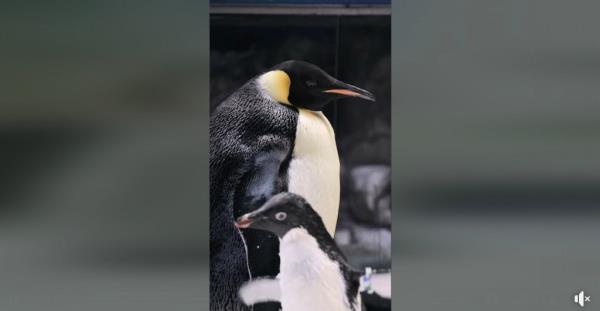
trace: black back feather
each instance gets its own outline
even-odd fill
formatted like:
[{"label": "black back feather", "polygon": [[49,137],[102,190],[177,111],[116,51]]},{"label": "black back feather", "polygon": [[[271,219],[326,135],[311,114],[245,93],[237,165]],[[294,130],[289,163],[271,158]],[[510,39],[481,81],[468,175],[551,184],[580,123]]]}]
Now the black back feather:
[{"label": "black back feather", "polygon": [[[248,269],[246,263],[246,255],[243,242],[234,224],[235,217],[258,207],[274,194],[287,190],[287,167],[293,148],[298,112],[295,108],[278,103],[262,96],[254,78],[240,88],[216,108],[210,119],[210,293],[210,310],[248,310],[236,296],[241,284],[248,280]],[[277,275],[279,267],[278,239],[270,233],[252,230],[243,233],[248,246],[249,264],[253,277],[267,275]]]}]

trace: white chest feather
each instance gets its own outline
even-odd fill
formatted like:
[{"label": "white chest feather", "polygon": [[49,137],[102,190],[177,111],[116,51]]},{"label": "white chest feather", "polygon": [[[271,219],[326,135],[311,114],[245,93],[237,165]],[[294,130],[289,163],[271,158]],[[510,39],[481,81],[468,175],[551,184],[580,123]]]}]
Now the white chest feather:
[{"label": "white chest feather", "polygon": [[303,229],[292,229],[282,240],[280,246],[280,257],[281,261],[279,279],[281,290],[281,298],[282,310],[287,311],[325,310],[336,311],[346,311],[351,310],[346,294],[346,286],[337,263],[329,259],[326,254],[321,251],[315,239]]},{"label": "white chest feather", "polygon": [[333,236],[336,227],[340,196],[340,167],[334,132],[328,120],[322,113],[303,109],[299,109],[299,114],[294,147],[288,173],[289,182],[288,191],[298,194],[306,198],[313,208],[322,218],[328,232]]}]

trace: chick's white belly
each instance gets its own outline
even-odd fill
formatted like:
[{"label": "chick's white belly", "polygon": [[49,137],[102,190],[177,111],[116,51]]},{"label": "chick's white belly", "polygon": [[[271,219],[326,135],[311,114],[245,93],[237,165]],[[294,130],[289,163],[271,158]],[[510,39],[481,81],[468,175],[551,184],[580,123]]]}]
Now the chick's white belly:
[{"label": "chick's white belly", "polygon": [[329,233],[333,236],[337,221],[340,196],[340,167],[334,132],[327,118],[320,112],[315,112],[299,108],[299,114],[292,158],[288,171],[288,191],[301,195],[311,204],[313,208],[322,218]]},{"label": "chick's white belly", "polygon": [[350,310],[346,299],[343,295],[345,294],[345,287],[339,277],[339,271],[336,276],[335,274],[308,268],[310,269],[303,271],[296,271],[291,275],[294,279],[286,281],[281,288],[282,295],[281,300],[283,311],[304,311],[311,310],[346,311]]},{"label": "chick's white belly", "polygon": [[281,270],[279,276],[280,282],[282,311],[315,311],[319,310],[336,311],[346,311],[351,310],[346,295],[346,286],[338,265],[335,261],[330,260],[319,248],[316,240],[303,229],[293,229],[282,241],[280,245]]}]

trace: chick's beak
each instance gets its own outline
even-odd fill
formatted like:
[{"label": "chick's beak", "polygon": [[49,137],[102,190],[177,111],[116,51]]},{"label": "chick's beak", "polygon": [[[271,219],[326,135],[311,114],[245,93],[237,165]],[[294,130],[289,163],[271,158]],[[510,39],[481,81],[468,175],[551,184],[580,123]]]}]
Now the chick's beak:
[{"label": "chick's beak", "polygon": [[335,86],[332,88],[324,90],[323,92],[328,93],[332,93],[350,97],[358,97],[370,101],[375,101],[374,95],[368,91],[346,83],[340,81],[336,81]]},{"label": "chick's beak", "polygon": [[250,226],[254,221],[250,216],[250,214],[246,214],[237,218],[237,219],[235,222],[235,226],[242,229],[250,227]]}]

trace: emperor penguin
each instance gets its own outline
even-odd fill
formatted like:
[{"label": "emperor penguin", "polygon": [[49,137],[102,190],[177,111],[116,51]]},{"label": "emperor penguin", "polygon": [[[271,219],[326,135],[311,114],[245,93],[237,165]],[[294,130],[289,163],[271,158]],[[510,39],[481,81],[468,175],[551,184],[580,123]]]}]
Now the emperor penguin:
[{"label": "emperor penguin", "polygon": [[[265,292],[263,299],[267,299],[269,295],[274,295],[281,303],[282,311],[320,310],[337,311],[361,311],[361,304],[359,290],[361,273],[351,267],[327,230],[321,218],[304,198],[295,194],[286,192],[275,195],[259,209],[239,217],[235,223],[238,228],[247,228],[265,230],[276,234],[280,240],[280,272],[275,283],[280,286],[275,286],[270,290]],[[240,291],[240,295],[244,303],[254,299],[248,287],[244,286]]]},{"label": "emperor penguin", "polygon": [[[329,235],[333,236],[337,220],[340,192],[340,165],[333,128],[321,110],[330,102],[345,97],[361,98],[370,101],[376,100],[370,92],[337,80],[315,65],[301,61],[292,60],[284,62],[253,78],[232,94],[216,108],[210,120],[210,309],[214,311],[229,310],[250,310],[238,299],[237,292],[242,283],[256,277],[277,275],[279,269],[278,242],[277,236],[265,231],[249,230],[242,232],[234,226],[234,220],[239,216],[255,210],[277,193],[289,191],[303,196],[321,217]],[[254,305],[253,311],[278,310],[277,304]]]}]

